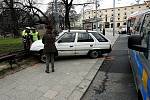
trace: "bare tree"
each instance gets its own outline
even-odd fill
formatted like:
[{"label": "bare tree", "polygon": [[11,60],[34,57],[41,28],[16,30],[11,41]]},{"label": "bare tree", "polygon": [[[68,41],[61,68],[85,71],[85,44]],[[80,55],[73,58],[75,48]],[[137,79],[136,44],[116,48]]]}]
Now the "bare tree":
[{"label": "bare tree", "polygon": [[[62,16],[64,16],[65,11],[65,7],[63,3],[59,1],[57,3],[57,9],[58,13]],[[49,2],[48,4],[48,8],[46,12],[46,15],[54,13],[54,10],[55,6],[54,2]]]},{"label": "bare tree", "polygon": [[65,24],[66,28],[70,29],[70,24],[69,17],[69,13],[72,6],[73,0],[70,0],[70,2],[67,0],[62,0],[65,6]]},{"label": "bare tree", "polygon": [[[34,25],[43,23],[46,24],[48,20],[48,18],[41,10],[34,6],[35,4],[36,3],[32,0],[18,1],[20,0],[2,0],[4,1],[0,2],[0,30],[3,30],[5,32],[10,32],[14,34],[14,36],[18,36],[19,34],[18,30],[21,28],[23,28],[27,26],[34,26]],[[44,18],[44,20],[41,19],[41,14]]]}]

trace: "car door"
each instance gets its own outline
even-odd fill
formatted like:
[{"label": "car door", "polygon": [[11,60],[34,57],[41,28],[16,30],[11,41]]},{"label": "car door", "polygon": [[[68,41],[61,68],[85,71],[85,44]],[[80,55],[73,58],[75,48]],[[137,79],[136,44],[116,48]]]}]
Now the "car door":
[{"label": "car door", "polygon": [[77,40],[75,45],[76,55],[86,55],[90,49],[91,50],[94,46],[95,44],[94,40],[91,35],[87,32],[78,32],[77,35]]},{"label": "car door", "polygon": [[62,56],[75,55],[75,41],[76,33],[74,32],[66,32],[56,41],[56,45],[58,52],[58,56]]}]

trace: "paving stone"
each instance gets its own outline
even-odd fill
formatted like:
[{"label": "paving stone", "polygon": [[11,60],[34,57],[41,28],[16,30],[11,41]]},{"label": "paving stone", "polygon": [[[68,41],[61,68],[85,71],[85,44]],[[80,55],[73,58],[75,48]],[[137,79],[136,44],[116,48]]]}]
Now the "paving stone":
[{"label": "paving stone", "polygon": [[44,94],[44,97],[46,97],[50,99],[51,99],[55,98],[58,93],[57,91],[49,90]]},{"label": "paving stone", "polygon": [[1,95],[0,96],[0,100],[10,100],[12,99],[8,96],[3,94]]}]

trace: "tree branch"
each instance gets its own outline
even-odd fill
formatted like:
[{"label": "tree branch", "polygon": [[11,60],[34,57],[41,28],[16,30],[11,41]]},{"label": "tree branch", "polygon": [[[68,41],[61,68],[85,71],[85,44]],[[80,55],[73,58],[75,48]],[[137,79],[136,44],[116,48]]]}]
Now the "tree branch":
[{"label": "tree branch", "polygon": [[71,0],[69,4],[68,3],[69,7],[73,5],[72,4],[73,0]]},{"label": "tree branch", "polygon": [[9,8],[10,6],[10,5],[8,1],[6,0],[4,0],[4,1]]},{"label": "tree branch", "polygon": [[67,4],[66,0],[62,0],[65,5],[67,5]]},{"label": "tree branch", "polygon": [[30,6],[24,6],[28,8],[33,8],[40,12],[46,19],[48,22],[48,17],[39,9],[33,6],[32,7]]}]

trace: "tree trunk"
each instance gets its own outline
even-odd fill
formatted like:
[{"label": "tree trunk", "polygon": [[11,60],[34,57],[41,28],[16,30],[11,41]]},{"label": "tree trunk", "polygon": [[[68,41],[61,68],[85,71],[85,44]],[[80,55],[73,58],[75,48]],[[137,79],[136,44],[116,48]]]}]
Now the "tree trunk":
[{"label": "tree trunk", "polygon": [[69,12],[70,10],[66,8],[65,19],[65,27],[70,30],[70,23],[69,16]]}]

